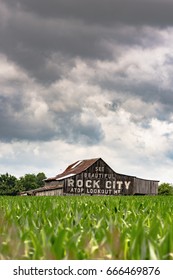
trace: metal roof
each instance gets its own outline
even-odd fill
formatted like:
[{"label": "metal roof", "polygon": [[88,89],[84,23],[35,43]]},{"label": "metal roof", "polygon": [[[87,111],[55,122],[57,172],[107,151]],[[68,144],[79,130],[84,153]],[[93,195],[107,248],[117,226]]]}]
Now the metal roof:
[{"label": "metal roof", "polygon": [[42,187],[35,189],[27,191],[20,192],[20,196],[21,195],[27,194],[25,195],[30,194],[31,195],[37,192],[47,191],[48,189],[48,191],[51,190],[58,189],[62,189],[63,188],[63,184],[58,186],[57,185],[55,186],[46,186],[46,185]]},{"label": "metal roof", "polygon": [[58,180],[56,181],[62,180],[69,177],[74,176],[81,173],[87,169],[91,166],[97,161],[101,158],[93,158],[95,159],[91,159],[79,160],[68,166],[63,173],[59,174],[54,177],[48,178],[43,181],[51,181]]},{"label": "metal roof", "polygon": [[[95,158],[91,159],[79,160],[68,166],[63,172],[59,174],[54,177],[51,177],[44,180],[46,182],[55,181],[55,180],[59,181],[69,177],[71,177],[81,173],[85,171],[96,162],[100,159],[103,160],[100,158]],[[118,175],[123,176],[127,176],[132,177],[137,179],[141,179],[135,176],[128,175],[122,174],[116,172],[110,167],[109,167],[112,171]],[[160,181],[154,180],[142,179],[142,180],[150,181],[154,181],[158,182]]]}]

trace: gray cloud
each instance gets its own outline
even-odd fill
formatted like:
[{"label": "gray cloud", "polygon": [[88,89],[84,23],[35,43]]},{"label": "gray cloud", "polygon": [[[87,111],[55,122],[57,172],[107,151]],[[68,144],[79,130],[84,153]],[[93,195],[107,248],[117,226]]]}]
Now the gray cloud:
[{"label": "gray cloud", "polygon": [[[35,146],[35,158],[39,152],[36,146],[41,146],[45,153],[49,154],[53,140],[56,152],[63,150],[59,157],[63,158],[65,152],[69,155],[72,147],[76,154],[88,156],[87,150],[99,152],[101,145],[103,153],[108,153],[114,163],[113,152],[115,156],[122,154],[135,162],[142,162],[142,153],[158,160],[158,155],[168,154],[173,141],[172,112],[173,100],[172,83],[172,69],[173,59],[171,54],[173,46],[173,19],[172,15],[173,1],[150,0],[101,0],[61,0],[57,1],[29,0],[0,0],[0,138],[6,150],[0,149],[0,158],[8,159],[11,152],[17,155],[20,145],[15,143],[23,143],[22,154],[27,146],[27,142],[31,143],[28,156]],[[157,137],[157,144],[152,144]],[[135,149],[132,157],[130,152]],[[32,166],[32,156],[29,158]],[[50,158],[46,154],[44,159]],[[133,159],[134,154],[138,155]]]},{"label": "gray cloud", "polygon": [[123,23],[137,25],[135,24],[157,25],[159,26],[172,25],[173,21],[172,16],[173,3],[169,0],[161,1],[163,0],[101,0],[103,1],[95,0],[71,0],[73,1],[65,0],[50,0],[49,2],[45,0],[30,1],[26,0],[5,0],[4,2],[8,3],[9,5],[17,8],[21,8],[25,10],[38,15],[45,18],[55,18],[59,17],[66,18],[77,18],[83,21],[92,23],[107,24]]},{"label": "gray cloud", "polygon": [[16,12],[11,11],[9,16],[8,23],[5,27],[0,27],[0,34],[1,38],[0,51],[6,54],[11,59],[25,68],[35,77],[43,81],[47,81],[47,76],[49,76],[48,82],[59,78],[59,73],[50,76],[46,68],[46,61],[55,53],[60,53],[68,59],[73,56],[92,57],[92,58],[99,57],[104,57],[109,54],[109,51],[105,49],[105,48],[101,41],[101,31],[96,28],[92,29],[88,28],[82,23],[75,20],[70,21],[63,19],[47,20],[43,18],[39,18],[35,15],[22,13],[17,10]]},{"label": "gray cloud", "polygon": [[[31,79],[24,75],[21,79],[21,73],[22,69],[13,67],[11,73],[2,87],[0,94],[0,131],[1,129],[0,139],[7,142],[15,140],[38,141],[49,141],[53,139],[61,139],[69,143],[77,142],[92,145],[101,141],[105,137],[100,122],[96,119],[94,122],[85,112],[84,99],[78,97],[80,93],[77,91],[74,97],[69,95],[67,103],[65,92],[65,89],[69,87],[64,80],[64,89],[58,84],[52,87],[44,88],[41,84],[37,84]],[[1,62],[4,69],[10,70],[9,61]],[[2,85],[1,74],[0,76],[0,81]]]},{"label": "gray cloud", "polygon": [[[49,68],[46,67],[47,60],[55,53],[61,53],[64,58],[68,60],[72,57],[78,56],[93,59],[112,59],[112,53],[108,46],[109,43],[117,46],[117,54],[118,56],[121,45],[151,45],[156,44],[159,39],[157,36],[153,39],[153,34],[143,32],[141,27],[144,25],[172,25],[172,16],[171,12],[173,3],[169,1],[139,1],[133,0],[129,1],[116,1],[110,0],[98,1],[83,1],[79,0],[67,1],[53,1],[32,1],[24,0],[20,1],[10,0],[5,1],[1,0],[0,38],[1,37],[0,51],[8,56],[12,60],[26,69],[34,77],[45,83],[49,83],[61,78],[61,71],[54,72]],[[2,15],[6,12],[6,16]],[[169,14],[171,15],[169,20]]]},{"label": "gray cloud", "polygon": [[79,143],[84,143],[88,145],[92,145],[99,142],[103,139],[104,135],[100,124],[97,120],[93,121],[92,119],[88,118],[82,120],[81,117],[82,112],[80,109],[75,111],[59,112],[38,112],[40,106],[42,110],[42,104],[37,104],[37,111],[34,116],[34,107],[27,110],[27,106],[29,106],[29,102],[26,102],[26,100],[22,100],[21,97],[16,95],[14,99],[10,99],[6,97],[0,97],[0,103],[4,105],[0,109],[0,124],[1,132],[0,139],[8,142],[14,140],[42,141],[48,141],[52,139],[60,139],[64,140],[68,143],[78,142]]}]

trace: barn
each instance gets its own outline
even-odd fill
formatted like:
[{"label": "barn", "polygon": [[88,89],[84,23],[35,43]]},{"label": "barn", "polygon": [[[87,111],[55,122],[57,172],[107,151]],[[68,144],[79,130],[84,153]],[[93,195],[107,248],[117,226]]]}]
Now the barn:
[{"label": "barn", "polygon": [[158,185],[159,181],[153,180],[149,180],[138,178],[134,176],[125,175],[117,173],[101,158],[90,159],[80,160],[75,162],[67,167],[64,172],[53,177],[45,179],[45,187],[37,189],[30,192],[31,195],[41,196],[62,195],[156,195],[158,192]]}]

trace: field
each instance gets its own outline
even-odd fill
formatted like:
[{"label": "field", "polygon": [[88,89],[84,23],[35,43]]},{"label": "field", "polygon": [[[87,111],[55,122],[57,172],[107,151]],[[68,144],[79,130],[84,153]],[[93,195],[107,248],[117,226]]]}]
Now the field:
[{"label": "field", "polygon": [[140,259],[144,260],[149,259],[157,259],[162,260],[173,259],[173,197],[114,197],[96,197],[92,196],[72,197],[0,197],[0,259],[44,259],[106,259]]}]

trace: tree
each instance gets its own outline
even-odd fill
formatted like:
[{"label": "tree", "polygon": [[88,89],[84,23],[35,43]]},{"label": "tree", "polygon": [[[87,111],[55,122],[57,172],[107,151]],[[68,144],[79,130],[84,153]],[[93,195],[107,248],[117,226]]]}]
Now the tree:
[{"label": "tree", "polygon": [[39,173],[37,175],[33,174],[25,174],[22,178],[21,176],[17,182],[18,189],[22,190],[23,191],[27,191],[39,188],[44,186],[44,181],[43,181],[46,177],[44,173],[43,172]]},{"label": "tree", "polygon": [[23,190],[24,191],[33,190],[31,189],[36,189],[38,187],[37,182],[36,176],[33,174],[25,174],[24,176],[20,177],[17,183],[18,187],[19,188]]},{"label": "tree", "polygon": [[45,186],[44,185],[44,179],[46,179],[46,177],[44,173],[42,172],[41,172],[36,175],[37,179],[38,188],[41,187]]},{"label": "tree", "polygon": [[158,194],[161,195],[173,195],[173,186],[171,184],[167,183],[163,183],[159,186],[158,190]]},{"label": "tree", "polygon": [[8,174],[8,173],[0,175],[0,195],[16,195],[23,191],[28,191],[30,190],[39,188],[44,186],[44,180],[46,177],[44,173],[42,172],[41,172],[36,175],[34,174],[26,174],[18,179],[14,176]]},{"label": "tree", "polygon": [[0,177],[0,195],[16,195],[19,191],[16,187],[17,178],[16,177],[11,175],[7,173],[5,174],[1,174]]}]

